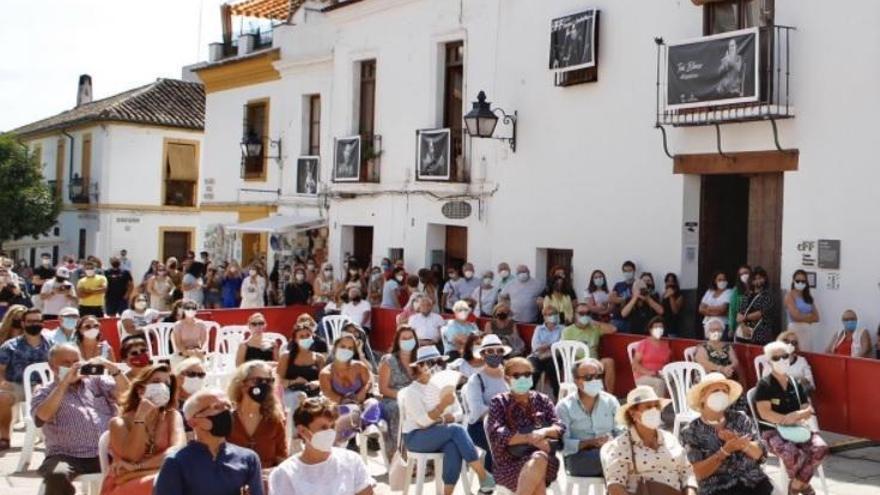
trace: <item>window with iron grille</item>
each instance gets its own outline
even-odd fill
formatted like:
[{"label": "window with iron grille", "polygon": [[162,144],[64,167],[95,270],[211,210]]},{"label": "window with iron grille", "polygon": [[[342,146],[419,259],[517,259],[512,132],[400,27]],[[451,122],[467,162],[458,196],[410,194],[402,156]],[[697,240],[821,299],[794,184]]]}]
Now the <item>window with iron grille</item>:
[{"label": "window with iron grille", "polygon": [[444,47],[445,59],[443,106],[443,114],[444,118],[443,127],[450,129],[451,143],[451,162],[450,179],[456,181],[467,181],[463,163],[463,83],[464,61],[464,41],[447,42]]},{"label": "window with iron grille", "polygon": [[268,128],[268,100],[262,100],[247,103],[244,108],[244,118],[242,142],[249,141],[256,139],[262,144],[261,152],[258,156],[242,158],[242,178],[249,180],[265,179],[266,173],[266,155]]},{"label": "window with iron grille", "polygon": [[308,101],[309,110],[308,131],[308,147],[307,154],[310,156],[320,156],[320,148],[321,106],[321,99],[320,95],[310,95]]}]

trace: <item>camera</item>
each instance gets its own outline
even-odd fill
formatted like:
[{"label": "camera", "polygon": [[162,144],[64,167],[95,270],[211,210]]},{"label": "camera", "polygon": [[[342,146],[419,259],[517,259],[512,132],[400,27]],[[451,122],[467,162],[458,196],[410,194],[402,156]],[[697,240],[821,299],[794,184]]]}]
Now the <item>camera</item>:
[{"label": "camera", "polygon": [[84,364],[80,369],[80,375],[95,376],[104,374],[105,369],[104,365],[100,364]]}]

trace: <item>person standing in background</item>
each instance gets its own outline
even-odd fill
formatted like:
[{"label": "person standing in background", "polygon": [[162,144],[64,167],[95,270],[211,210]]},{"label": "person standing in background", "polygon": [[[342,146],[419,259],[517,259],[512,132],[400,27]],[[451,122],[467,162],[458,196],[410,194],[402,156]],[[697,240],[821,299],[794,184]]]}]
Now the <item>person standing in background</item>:
[{"label": "person standing in background", "polygon": [[83,276],[77,283],[76,288],[79,299],[79,309],[81,316],[90,315],[100,318],[104,317],[104,312],[105,296],[108,286],[107,278],[96,273],[96,266],[94,261],[86,261],[83,266]]},{"label": "person standing in background", "polygon": [[126,249],[120,249],[119,259],[121,264],[121,269],[129,272],[130,274],[132,271],[132,264],[127,255],[128,254]]},{"label": "person standing in background", "polygon": [[40,296],[42,303],[44,320],[57,319],[62,309],[69,306],[77,306],[77,301],[73,285],[69,280],[69,270],[62,266],[57,269],[54,277],[45,281],[41,289]]},{"label": "person standing in background", "polygon": [[51,255],[48,253],[43,253],[40,258],[40,262],[39,266],[35,267],[31,279],[33,289],[31,293],[33,294],[34,305],[37,307],[42,307],[42,298],[38,297],[41,292],[43,284],[47,281],[55,277],[56,270],[53,265]]},{"label": "person standing in background", "polygon": [[108,316],[117,316],[126,310],[134,287],[132,276],[129,271],[121,267],[121,260],[115,257],[110,259],[111,268],[105,271],[104,275],[107,280],[107,289],[105,297],[105,311]]}]

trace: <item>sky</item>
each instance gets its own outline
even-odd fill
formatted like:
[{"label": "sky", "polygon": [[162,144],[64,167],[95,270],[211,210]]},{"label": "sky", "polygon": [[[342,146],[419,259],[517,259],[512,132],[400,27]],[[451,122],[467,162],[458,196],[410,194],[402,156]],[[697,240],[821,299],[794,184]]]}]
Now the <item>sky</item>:
[{"label": "sky", "polygon": [[94,100],[152,82],[159,77],[180,78],[182,67],[206,59],[208,43],[221,40],[219,0],[2,0],[3,12],[0,16],[0,46],[4,47],[0,69],[0,133],[56,114],[74,107],[79,74],[89,74],[92,78]]}]

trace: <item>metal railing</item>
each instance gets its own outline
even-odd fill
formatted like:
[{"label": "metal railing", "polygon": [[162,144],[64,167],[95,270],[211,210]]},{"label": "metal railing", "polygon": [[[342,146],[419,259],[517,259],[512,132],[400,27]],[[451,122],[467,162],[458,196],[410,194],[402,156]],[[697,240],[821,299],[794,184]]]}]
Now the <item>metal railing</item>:
[{"label": "metal railing", "polygon": [[790,42],[794,27],[774,25],[759,28],[758,54],[757,101],[731,104],[698,106],[693,108],[670,108],[667,93],[669,82],[669,48],[661,38],[657,38],[656,115],[656,126],[701,126],[728,123],[791,118],[795,115],[790,89],[792,74],[790,50]]},{"label": "metal railing", "polygon": [[79,204],[97,203],[99,190],[98,183],[93,181],[85,181],[79,177],[75,177],[70,180],[68,186],[69,199],[72,203]]}]

